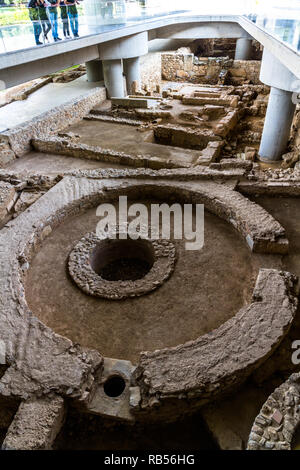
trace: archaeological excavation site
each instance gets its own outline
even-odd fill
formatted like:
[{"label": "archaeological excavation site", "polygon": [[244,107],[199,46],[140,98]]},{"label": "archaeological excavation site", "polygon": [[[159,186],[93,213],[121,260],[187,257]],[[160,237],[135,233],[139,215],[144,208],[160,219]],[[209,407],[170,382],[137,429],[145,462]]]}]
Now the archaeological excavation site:
[{"label": "archaeological excavation site", "polygon": [[[173,21],[161,18],[68,42],[64,41],[29,49],[4,54],[8,63],[0,69],[0,78],[7,85],[0,95],[0,445],[3,450],[74,450],[179,452],[233,450],[300,450],[300,309],[299,305],[300,249],[300,143],[299,54],[245,17],[190,17],[174,15]],[[193,237],[184,230],[189,218]],[[169,215],[169,230],[164,230]]]}]

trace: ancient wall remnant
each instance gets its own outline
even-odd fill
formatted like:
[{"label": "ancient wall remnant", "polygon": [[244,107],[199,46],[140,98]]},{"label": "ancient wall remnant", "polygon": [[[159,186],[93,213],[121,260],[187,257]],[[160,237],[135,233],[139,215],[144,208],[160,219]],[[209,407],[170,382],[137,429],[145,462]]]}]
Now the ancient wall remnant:
[{"label": "ancient wall remnant", "polygon": [[295,373],[285,382],[274,391],[267,400],[261,409],[259,414],[256,418],[249,437],[248,446],[248,450],[291,450],[293,438],[300,424],[300,373]]},{"label": "ancient wall remnant", "polygon": [[110,235],[106,233],[101,236],[94,233],[89,233],[76,244],[69,256],[68,267],[70,275],[78,287],[83,290],[86,294],[109,299],[116,300],[143,295],[156,289],[166,281],[174,270],[175,260],[175,246],[167,240],[152,240],[146,235],[136,240],[120,240],[119,231]]},{"label": "ancient wall remnant", "polygon": [[[252,303],[238,312],[235,316],[213,332],[198,339],[177,347],[142,354],[135,374],[137,382],[141,388],[142,409],[158,407],[165,402],[172,401],[176,397],[180,400],[197,398],[198,407],[200,402],[205,403],[208,397],[224,392],[234,386],[235,380],[242,381],[269,355],[274,343],[271,337],[279,332],[276,325],[273,321],[273,311],[280,312],[282,322],[286,317],[286,323],[282,331],[288,331],[297,307],[297,300],[295,296],[296,279],[288,273],[280,272],[274,270],[262,269],[259,273],[253,294]],[[223,351],[226,343],[226,352]]]},{"label": "ancient wall remnant", "polygon": [[161,54],[162,66],[162,79],[170,81],[181,81],[193,83],[216,84],[219,82],[221,72],[225,69],[229,73],[227,81],[235,85],[240,85],[245,83],[260,84],[259,76],[260,70],[260,61],[248,61],[234,60],[226,58],[197,57],[192,54],[182,54],[174,52],[170,52]]},{"label": "ancient wall remnant", "polygon": [[162,68],[161,53],[150,53],[144,56],[141,56],[140,60],[141,74],[141,88],[145,90],[155,91],[158,85],[160,85],[162,77]]},{"label": "ancient wall remnant", "polygon": [[[95,205],[108,195],[110,190],[112,195],[121,190],[127,189],[129,193],[141,187],[167,195],[178,193],[185,201],[191,199],[205,204],[208,209],[231,223],[245,237],[250,234],[254,242],[254,250],[262,238],[265,252],[279,249],[285,231],[266,211],[229,188],[225,189],[225,185],[209,182],[195,185],[191,182],[173,182],[157,178],[158,174],[154,173],[152,179],[135,179],[134,172],[131,179],[111,179],[101,180],[71,177],[66,177],[37,201],[33,206],[35,210],[25,211],[7,225],[0,233],[0,245],[2,249],[3,272],[1,289],[3,302],[0,313],[2,327],[0,333],[0,339],[10,345],[7,354],[7,363],[9,367],[0,381],[0,393],[9,396],[28,398],[55,391],[59,395],[81,400],[88,397],[97,376],[101,371],[103,359],[98,352],[75,345],[69,340],[56,334],[31,315],[25,300],[23,283],[33,254],[55,226],[64,220],[66,216],[71,215]],[[273,321],[274,315],[267,314],[266,326],[272,333],[272,349],[286,331],[294,315],[295,302],[292,292],[294,278],[286,274],[272,272],[261,273],[259,285],[275,285],[276,296],[272,290],[255,295],[250,317],[254,322],[256,311],[263,316],[271,308],[274,313],[278,309],[272,303],[280,301],[282,306],[278,310],[279,314],[277,327],[273,329],[268,322]],[[261,359],[269,348],[267,343],[264,348],[256,352]],[[291,290],[290,298],[285,296],[289,285]],[[259,322],[255,322],[255,328],[263,324]],[[224,189],[228,196],[224,198]],[[265,301],[259,300],[260,295]]]},{"label": "ancient wall remnant", "polygon": [[[222,45],[219,41],[207,42],[207,57],[196,57],[187,49],[165,54],[149,54],[141,58],[142,84],[131,96],[109,102],[103,87],[4,134],[0,143],[0,161],[3,165],[31,150],[30,155],[0,170],[0,242],[1,262],[0,343],[7,345],[0,369],[0,399],[12,400],[13,406],[0,430],[3,449],[50,449],[64,421],[67,403],[75,414],[94,414],[104,419],[139,425],[176,420],[224,397],[242,390],[246,379],[262,384],[271,360],[274,364],[294,331],[298,306],[297,277],[291,273],[287,254],[294,256],[294,235],[281,219],[246,197],[255,195],[300,196],[299,137],[299,112],[295,117],[289,150],[284,159],[285,168],[263,170],[255,161],[268,100],[269,88],[259,83],[259,62],[212,58],[222,50],[232,57],[235,41],[229,40]],[[196,334],[189,322],[175,276],[179,262],[184,258],[185,271],[177,270],[183,289],[187,290],[186,272],[194,274],[189,262],[197,257],[182,257],[181,242],[141,238],[127,242],[108,236],[100,238],[94,227],[94,208],[107,201],[117,207],[118,196],[125,194],[133,201],[163,201],[205,205],[206,221],[214,217],[217,229],[211,238],[214,252],[224,221],[231,225],[233,253],[243,244],[251,266],[246,283],[241,274],[241,302],[237,308],[228,307],[230,316],[203,332]],[[300,420],[299,374],[295,374],[269,397],[256,419],[249,438],[248,449],[289,449]],[[108,325],[108,344],[112,333],[124,348],[115,360],[105,351],[107,336],[97,325],[87,326],[79,339],[73,337],[68,326],[47,322],[54,312],[46,309],[32,279],[37,279],[42,290],[49,271],[56,281],[53,291],[64,297],[64,307],[76,292],[79,298],[77,313],[90,302],[96,316],[100,311]],[[150,327],[154,324],[162,331],[163,315],[169,312],[171,319],[166,330],[169,337],[181,327],[174,319],[173,302],[177,300],[181,325],[187,325],[187,337],[166,344],[164,337],[158,345]],[[127,333],[124,323],[135,312],[138,316],[136,335],[150,342],[137,344],[135,359],[126,357],[130,347],[118,334],[117,325]],[[251,425],[266,394],[248,418],[242,440],[231,436],[224,446],[244,447]],[[53,265],[58,258],[56,235],[64,238],[66,249],[60,257],[62,277],[71,293],[56,288],[62,281]],[[84,343],[90,330],[104,341],[91,346]],[[55,262],[41,274],[41,264],[55,252]],[[152,299],[164,291],[169,293],[170,305]],[[141,304],[149,301],[144,330]],[[196,321],[199,322],[198,297],[193,295]],[[160,89],[161,64],[165,78],[177,83],[164,83]],[[41,308],[30,301],[31,293],[40,299]],[[120,306],[120,323],[110,312]],[[30,277],[35,260],[40,259],[34,278]],[[52,251],[42,252],[47,243],[52,244]],[[204,261],[201,276],[210,271]],[[78,232],[69,229],[74,222],[79,226]],[[194,283],[206,293],[198,277]],[[212,292],[214,297],[217,282],[213,279]],[[63,308],[57,309],[60,322],[62,316]],[[123,309],[127,301],[129,314]],[[87,220],[92,226],[84,229]],[[174,280],[171,298],[170,285]]]},{"label": "ancient wall remnant", "polygon": [[[229,58],[233,59],[235,55],[236,45],[236,39],[226,38],[216,38],[212,39],[198,39],[194,41],[189,46],[196,55],[200,57],[224,57],[228,56]],[[261,60],[262,56],[262,52],[260,43],[253,39],[252,43],[251,60]]]},{"label": "ancient wall remnant", "polygon": [[55,396],[43,398],[27,400],[21,403],[17,412],[9,428],[2,446],[3,450],[47,450],[51,449],[53,443],[63,424],[65,412],[65,405],[62,397],[53,395]]},{"label": "ancient wall remnant", "polygon": [[50,111],[43,114],[25,123],[10,130],[6,131],[1,134],[1,140],[6,139],[15,155],[19,157],[27,153],[30,149],[30,143],[33,138],[43,135],[53,134],[66,127],[66,123],[71,124],[77,122],[93,108],[98,103],[105,100],[106,96],[106,89],[103,87],[99,87],[90,91],[84,95],[69,102],[59,107],[54,108]]}]

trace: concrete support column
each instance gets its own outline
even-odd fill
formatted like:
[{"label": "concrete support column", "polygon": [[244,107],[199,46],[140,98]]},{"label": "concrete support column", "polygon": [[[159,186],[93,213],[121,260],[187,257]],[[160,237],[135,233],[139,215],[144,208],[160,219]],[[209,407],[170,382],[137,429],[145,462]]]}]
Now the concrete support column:
[{"label": "concrete support column", "polygon": [[116,59],[114,60],[103,60],[103,67],[104,81],[107,91],[109,97],[124,97],[125,95],[123,76],[123,68],[121,59]]},{"label": "concrete support column", "polygon": [[283,153],[285,152],[290,133],[292,123],[296,106],[292,101],[292,92],[287,91],[272,87],[269,99],[268,105],[259,152],[261,160],[275,161],[280,159]]},{"label": "concrete support column", "polygon": [[124,69],[125,77],[126,75],[127,94],[131,94],[132,92],[132,84],[134,81],[138,82],[139,87],[141,83],[140,64],[140,59],[139,57],[135,57],[133,58],[128,58],[123,60]]},{"label": "concrete support column", "polygon": [[251,56],[252,48],[252,46],[251,39],[245,38],[238,38],[236,42],[235,60],[249,60]]},{"label": "concrete support column", "polygon": [[261,82],[271,87],[271,89],[262,137],[259,151],[259,155],[262,160],[273,161],[280,160],[281,156],[285,153],[291,129],[292,122],[295,110],[295,105],[292,100],[293,92],[298,91],[297,85],[299,82],[296,76],[269,51],[264,48],[260,74],[260,78]]},{"label": "concrete support column", "polygon": [[85,63],[86,67],[87,75],[87,81],[90,82],[94,82],[103,81],[103,74],[102,61],[98,59],[99,60],[92,60]]},{"label": "concrete support column", "polygon": [[147,31],[136,34],[110,41],[99,45],[99,57],[103,62],[104,78],[109,97],[125,97],[125,88],[123,78],[121,80],[122,68],[122,60],[123,64],[127,59],[127,71],[129,87],[134,80],[139,77],[139,57],[148,53],[148,34]]}]

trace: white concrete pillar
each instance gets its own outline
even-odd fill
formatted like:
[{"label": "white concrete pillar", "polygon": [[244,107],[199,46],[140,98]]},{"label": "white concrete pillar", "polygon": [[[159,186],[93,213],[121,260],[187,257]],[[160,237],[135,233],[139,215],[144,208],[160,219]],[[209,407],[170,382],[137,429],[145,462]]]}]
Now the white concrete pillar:
[{"label": "white concrete pillar", "polygon": [[265,84],[271,86],[271,90],[259,152],[261,160],[273,161],[280,160],[281,156],[285,153],[290,134],[293,119],[295,110],[295,105],[292,99],[293,95],[299,82],[296,76],[271,53],[265,47],[263,55],[260,76],[260,80]]},{"label": "white concrete pillar", "polygon": [[140,59],[139,57],[135,57],[133,58],[128,58],[123,60],[124,70],[124,71],[126,78],[127,94],[131,94],[132,92],[132,84],[134,81],[138,82],[139,86],[141,84],[140,63]]},{"label": "white concrete pillar", "polygon": [[261,160],[273,161],[280,160],[281,157],[285,152],[290,133],[292,123],[296,106],[292,100],[292,92],[287,91],[272,87],[269,99],[262,137],[260,145],[259,154]]},{"label": "white concrete pillar", "polygon": [[110,97],[125,97],[125,90],[123,78],[121,80],[122,68],[122,61],[129,59],[133,59],[133,61],[128,62],[129,80],[130,81],[132,77],[138,77],[139,73],[139,57],[148,53],[148,33],[146,32],[139,33],[103,43],[99,47],[99,57],[103,62],[104,81]]},{"label": "white concrete pillar", "polygon": [[236,42],[235,59],[236,60],[249,60],[251,57],[252,48],[252,44],[251,39],[245,38],[238,38]]},{"label": "white concrete pillar", "polygon": [[116,59],[114,60],[103,60],[103,67],[104,81],[107,91],[108,97],[125,97],[124,83],[123,78],[123,68],[121,59]]},{"label": "white concrete pillar", "polygon": [[103,74],[102,61],[98,59],[96,60],[92,60],[85,63],[86,67],[87,75],[87,81],[90,82],[94,82],[103,81]]}]

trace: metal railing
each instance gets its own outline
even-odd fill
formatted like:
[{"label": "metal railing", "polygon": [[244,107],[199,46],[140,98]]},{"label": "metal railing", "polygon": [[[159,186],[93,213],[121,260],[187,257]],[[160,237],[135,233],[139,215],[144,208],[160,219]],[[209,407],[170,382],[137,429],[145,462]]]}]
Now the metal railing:
[{"label": "metal railing", "polygon": [[[31,47],[61,40],[74,39],[78,37],[98,33],[140,21],[153,17],[167,14],[171,11],[167,8],[168,0],[166,3],[156,0],[77,0],[75,6],[65,5],[63,1],[55,8],[45,0],[38,0],[36,8],[28,8],[24,3],[17,6],[0,6],[0,53],[8,52]],[[172,4],[180,4],[181,2],[174,0]]]},{"label": "metal railing", "polygon": [[296,51],[300,51],[300,1],[296,0],[288,0],[284,2],[271,0],[273,1],[267,1],[263,4],[254,12],[246,15],[247,17],[259,27],[278,39]]},{"label": "metal railing", "polygon": [[[208,2],[200,0],[76,0],[76,8],[66,5],[62,1],[60,6],[54,7],[46,0],[37,0],[37,7],[29,9],[26,4],[20,2],[16,5],[3,5],[7,0],[0,0],[0,54],[36,46],[40,46],[61,40],[67,40],[120,28],[153,18],[173,14],[183,14],[188,12],[203,15],[245,15],[259,26],[290,46],[295,50],[299,50],[300,44],[299,36],[300,26],[300,0],[225,0],[212,0]],[[72,15],[70,10],[77,11]]]}]

